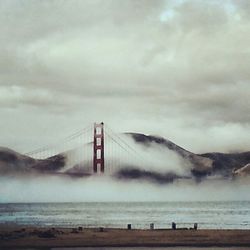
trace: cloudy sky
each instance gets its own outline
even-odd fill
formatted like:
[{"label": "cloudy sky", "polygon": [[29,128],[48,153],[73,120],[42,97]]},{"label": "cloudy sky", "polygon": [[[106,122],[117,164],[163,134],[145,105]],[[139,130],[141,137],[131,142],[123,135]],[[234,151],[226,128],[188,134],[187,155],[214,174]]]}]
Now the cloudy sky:
[{"label": "cloudy sky", "polygon": [[95,121],[104,121],[117,132],[130,131],[161,135],[194,152],[250,150],[250,1],[246,0],[114,0],[53,0],[49,1],[29,0],[1,0],[0,5],[0,124],[1,134],[0,145],[9,147],[24,152],[55,141],[85,127]]}]

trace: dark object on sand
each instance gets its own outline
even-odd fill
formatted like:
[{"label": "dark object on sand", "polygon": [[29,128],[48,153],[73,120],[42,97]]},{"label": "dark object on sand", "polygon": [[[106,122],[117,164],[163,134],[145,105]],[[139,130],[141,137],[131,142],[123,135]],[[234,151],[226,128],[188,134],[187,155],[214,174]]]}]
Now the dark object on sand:
[{"label": "dark object on sand", "polygon": [[82,227],[78,227],[78,231],[82,231],[84,229]]},{"label": "dark object on sand", "polygon": [[77,229],[76,228],[72,228],[71,234],[72,233],[76,233],[74,234],[79,233]]},{"label": "dark object on sand", "polygon": [[176,230],[176,223],[174,222],[172,222],[172,230]]},{"label": "dark object on sand", "polygon": [[99,232],[104,232],[104,227],[99,227]]},{"label": "dark object on sand", "polygon": [[198,228],[198,224],[196,223],[194,223],[194,230],[197,230]]},{"label": "dark object on sand", "polygon": [[38,237],[43,238],[55,238],[56,237],[54,232],[51,230],[46,230],[48,231],[43,231],[38,233]]},{"label": "dark object on sand", "polygon": [[132,225],[130,224],[128,224],[127,227],[128,230],[131,230],[132,229]]}]

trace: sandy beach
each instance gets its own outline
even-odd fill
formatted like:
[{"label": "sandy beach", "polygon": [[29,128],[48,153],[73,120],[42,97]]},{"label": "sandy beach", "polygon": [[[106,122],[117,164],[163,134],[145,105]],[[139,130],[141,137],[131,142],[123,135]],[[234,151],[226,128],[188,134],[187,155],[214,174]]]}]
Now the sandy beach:
[{"label": "sandy beach", "polygon": [[66,247],[171,247],[178,246],[201,247],[241,247],[239,246],[250,247],[250,230],[171,230],[167,229],[147,230],[142,230],[134,229],[130,230],[124,229],[102,229],[98,228],[94,229],[74,228],[43,228],[31,227],[27,228],[21,227],[7,227],[1,226],[0,231],[0,248],[3,249],[30,248],[37,248],[42,249]]}]

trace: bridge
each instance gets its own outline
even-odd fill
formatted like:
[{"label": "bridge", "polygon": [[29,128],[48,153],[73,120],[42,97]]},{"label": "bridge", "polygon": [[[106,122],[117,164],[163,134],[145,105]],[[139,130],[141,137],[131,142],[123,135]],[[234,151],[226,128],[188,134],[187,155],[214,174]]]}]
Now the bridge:
[{"label": "bridge", "polygon": [[86,173],[102,174],[107,173],[112,173],[120,168],[124,166],[137,166],[143,164],[143,157],[141,157],[131,137],[116,133],[108,126],[102,122],[92,124],[62,139],[56,143],[42,147],[26,153],[30,157],[41,160],[49,159],[58,155],[63,155],[66,159],[66,166],[68,169],[77,168]]}]

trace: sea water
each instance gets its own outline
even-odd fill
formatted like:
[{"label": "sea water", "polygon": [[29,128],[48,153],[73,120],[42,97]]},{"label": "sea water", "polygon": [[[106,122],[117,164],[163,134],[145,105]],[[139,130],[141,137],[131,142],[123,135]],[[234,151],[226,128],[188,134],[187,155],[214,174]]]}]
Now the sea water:
[{"label": "sea water", "polygon": [[104,202],[100,203],[96,202],[78,203],[0,203],[0,224],[10,224],[44,226],[77,227],[75,226],[93,227],[126,228],[128,224],[132,224],[132,228],[145,229],[149,229],[150,223],[154,223],[155,228],[170,228],[172,221],[176,223],[178,227],[192,227],[194,223],[198,223],[198,227],[204,229],[250,229],[250,201],[234,201],[220,202],[216,202]]}]

